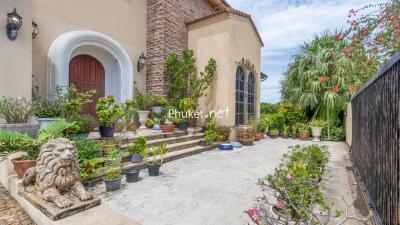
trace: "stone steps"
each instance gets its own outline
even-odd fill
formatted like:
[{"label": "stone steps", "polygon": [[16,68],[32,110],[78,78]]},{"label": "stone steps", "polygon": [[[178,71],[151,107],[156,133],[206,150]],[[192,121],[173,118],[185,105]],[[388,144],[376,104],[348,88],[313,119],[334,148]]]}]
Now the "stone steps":
[{"label": "stone steps", "polygon": [[[164,158],[164,163],[166,163],[186,157],[202,153],[203,152],[215,149],[217,145],[218,144],[213,144],[215,145],[202,146],[198,145],[181,149],[179,150],[171,151],[166,154]],[[153,156],[146,158],[143,162],[139,163],[125,162],[121,164],[122,171],[123,170],[132,169],[134,168],[139,169],[143,169],[147,168],[146,161],[146,160],[153,159]],[[89,182],[93,184],[95,183],[102,182],[104,174],[99,174],[91,179]],[[161,158],[158,156],[156,156],[156,160],[157,159]]]}]

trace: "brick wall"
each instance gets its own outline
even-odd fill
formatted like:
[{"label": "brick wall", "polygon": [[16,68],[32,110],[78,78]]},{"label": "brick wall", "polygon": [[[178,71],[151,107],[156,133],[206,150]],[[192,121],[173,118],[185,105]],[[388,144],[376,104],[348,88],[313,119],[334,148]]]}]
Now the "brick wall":
[{"label": "brick wall", "polygon": [[188,32],[185,23],[205,16],[210,15],[216,12],[214,8],[205,0],[147,0],[147,43],[146,90],[161,95],[166,95],[168,90],[168,81],[164,74],[164,62],[171,54],[180,52],[187,47],[188,41]]}]

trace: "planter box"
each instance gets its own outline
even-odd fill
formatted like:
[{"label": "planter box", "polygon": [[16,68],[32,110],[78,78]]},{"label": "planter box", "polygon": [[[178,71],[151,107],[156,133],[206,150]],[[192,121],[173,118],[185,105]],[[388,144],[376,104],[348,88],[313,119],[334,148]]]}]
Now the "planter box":
[{"label": "planter box", "polygon": [[48,126],[52,123],[58,120],[60,120],[60,118],[36,118],[36,119],[39,123],[39,125],[40,129],[44,128]]},{"label": "planter box", "polygon": [[3,129],[15,131],[26,134],[32,137],[36,137],[39,129],[39,125],[38,124],[28,123],[22,123],[18,124],[0,124],[0,129]]}]

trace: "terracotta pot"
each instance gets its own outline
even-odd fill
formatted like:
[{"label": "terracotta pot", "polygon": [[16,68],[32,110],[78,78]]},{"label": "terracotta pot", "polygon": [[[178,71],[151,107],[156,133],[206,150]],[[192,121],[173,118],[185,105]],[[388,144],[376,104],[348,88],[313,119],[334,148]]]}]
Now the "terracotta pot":
[{"label": "terracotta pot", "polygon": [[264,139],[265,135],[265,133],[263,132],[257,132],[255,135],[255,140],[260,140]]},{"label": "terracotta pot", "polygon": [[255,131],[253,127],[248,125],[242,125],[236,128],[236,132],[237,138],[241,144],[246,145],[253,145],[253,144],[255,137]]},{"label": "terracotta pot", "polygon": [[136,131],[137,127],[134,123],[128,123],[127,126],[127,130],[130,131]]},{"label": "terracotta pot", "polygon": [[173,133],[174,131],[175,125],[161,125],[162,132],[165,133]]},{"label": "terracotta pot", "polygon": [[15,158],[17,159],[13,159],[12,162],[14,166],[14,170],[15,170],[17,174],[20,179],[24,176],[25,173],[28,169],[36,166],[36,160],[23,160],[20,158]]},{"label": "terracotta pot", "polygon": [[282,138],[288,138],[289,137],[289,133],[287,132],[282,132],[281,135]]},{"label": "terracotta pot", "polygon": [[309,132],[300,132],[299,131],[298,136],[299,139],[304,141],[309,140],[310,136]]}]

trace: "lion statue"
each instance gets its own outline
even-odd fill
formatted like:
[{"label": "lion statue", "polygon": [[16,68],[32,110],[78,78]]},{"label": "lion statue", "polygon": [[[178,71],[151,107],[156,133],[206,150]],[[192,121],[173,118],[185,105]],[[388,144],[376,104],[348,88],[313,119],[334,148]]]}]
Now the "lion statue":
[{"label": "lion statue", "polygon": [[79,165],[77,159],[77,150],[74,142],[64,138],[57,138],[49,141],[42,146],[37,161],[37,166],[29,169],[25,174],[23,178],[23,186],[34,185],[42,199],[55,204],[59,208],[67,208],[72,206],[73,202],[67,196],[72,194],[82,201],[89,200],[93,198],[91,194],[86,191],[80,180]]}]

